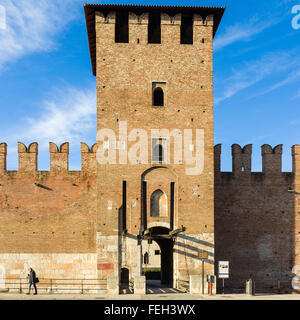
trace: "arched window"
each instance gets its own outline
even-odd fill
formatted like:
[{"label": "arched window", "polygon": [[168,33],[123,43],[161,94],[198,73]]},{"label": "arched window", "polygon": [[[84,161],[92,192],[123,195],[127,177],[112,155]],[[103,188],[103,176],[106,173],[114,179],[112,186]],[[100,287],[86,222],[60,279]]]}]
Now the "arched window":
[{"label": "arched window", "polygon": [[159,189],[152,193],[150,201],[150,216],[154,217],[163,216],[167,216],[168,214],[167,200],[167,196]]},{"label": "arched window", "polygon": [[164,106],[164,93],[162,88],[158,87],[154,89],[153,94],[153,106]]}]

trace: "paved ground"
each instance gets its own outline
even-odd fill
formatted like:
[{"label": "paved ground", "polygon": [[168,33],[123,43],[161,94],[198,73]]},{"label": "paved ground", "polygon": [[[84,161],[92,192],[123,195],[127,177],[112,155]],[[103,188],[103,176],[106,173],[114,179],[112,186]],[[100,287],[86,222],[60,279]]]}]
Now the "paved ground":
[{"label": "paved ground", "polygon": [[193,295],[181,292],[176,289],[165,287],[158,281],[147,281],[147,294],[145,295],[123,294],[114,296],[105,294],[104,289],[102,293],[94,294],[82,294],[72,293],[68,294],[64,293],[59,294],[55,293],[49,294],[44,291],[40,291],[38,295],[33,295],[33,290],[30,295],[22,294],[18,293],[4,292],[0,290],[0,300],[300,300],[300,294],[257,294],[254,296],[248,296],[244,294],[220,294],[211,296],[205,295]]},{"label": "paved ground", "polygon": [[125,295],[113,296],[101,294],[49,294],[41,293],[37,295],[30,295],[14,293],[0,293],[0,300],[300,300],[300,294],[285,294],[279,295],[267,294],[263,294],[252,296],[246,296],[245,294],[221,295],[223,294],[212,296],[191,295],[184,293],[168,294],[170,293],[162,294],[136,295]]}]

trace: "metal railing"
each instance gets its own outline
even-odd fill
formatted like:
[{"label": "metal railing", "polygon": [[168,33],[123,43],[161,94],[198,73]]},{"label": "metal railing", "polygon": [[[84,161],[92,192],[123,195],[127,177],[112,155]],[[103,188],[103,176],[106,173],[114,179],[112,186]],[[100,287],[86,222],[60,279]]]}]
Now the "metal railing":
[{"label": "metal railing", "polygon": [[[258,281],[253,280],[252,278],[253,282],[252,285],[254,289],[254,292],[258,294],[275,294],[288,293],[290,289],[287,285],[287,281],[283,282],[279,280],[270,280],[270,281],[266,283],[266,281],[262,284]],[[229,285],[225,285],[225,293],[232,294],[247,294],[246,285],[247,280],[245,279],[245,280],[240,282],[240,285],[234,285],[236,286]],[[218,293],[222,293],[222,288],[220,284],[219,283],[218,289]]]},{"label": "metal railing", "polygon": [[[107,290],[107,279],[66,279],[44,278],[39,278],[39,282],[35,285],[37,285],[38,292],[42,291],[48,293],[78,293],[82,294],[87,293],[97,293],[102,292]],[[27,278],[8,278],[0,281],[0,288],[4,288],[9,290],[9,292],[17,292],[21,293],[28,292],[29,283]],[[33,285],[30,290],[34,290]]]}]

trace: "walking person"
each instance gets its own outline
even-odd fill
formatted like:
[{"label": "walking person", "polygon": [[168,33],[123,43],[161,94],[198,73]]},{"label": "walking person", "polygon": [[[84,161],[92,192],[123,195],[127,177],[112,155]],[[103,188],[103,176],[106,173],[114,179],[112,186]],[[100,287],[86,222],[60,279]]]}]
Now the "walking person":
[{"label": "walking person", "polygon": [[31,268],[29,269],[30,273],[28,274],[29,286],[29,287],[27,295],[29,295],[31,290],[31,287],[33,284],[35,291],[34,295],[37,295],[37,288],[36,284],[38,281],[38,277],[37,279],[35,271]]}]

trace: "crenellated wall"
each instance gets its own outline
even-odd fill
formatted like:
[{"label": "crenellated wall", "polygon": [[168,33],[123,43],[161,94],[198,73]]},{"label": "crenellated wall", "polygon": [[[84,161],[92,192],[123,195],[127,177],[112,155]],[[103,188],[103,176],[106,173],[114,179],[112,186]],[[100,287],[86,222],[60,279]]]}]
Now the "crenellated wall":
[{"label": "crenellated wall", "polygon": [[6,165],[7,145],[3,142],[0,146],[0,264],[5,267],[7,277],[27,276],[28,267],[32,266],[41,277],[73,278],[78,277],[97,277],[96,248],[96,144],[90,149],[86,144],[82,144],[82,171],[68,171],[69,143],[64,143],[58,148],[54,143],[50,143],[50,171],[37,171],[38,143],[32,143],[27,147],[22,143],[18,143],[19,163],[19,169],[15,171],[6,171]]},{"label": "crenellated wall", "polygon": [[[225,260],[230,260],[230,280],[225,280],[225,284],[228,288],[243,289],[247,278],[255,279],[257,290],[263,292],[277,291],[279,280],[282,291],[291,291],[292,269],[294,265],[294,257],[298,255],[299,250],[295,245],[294,238],[299,229],[295,224],[295,195],[288,190],[293,188],[296,178],[295,172],[281,172],[282,156],[282,144],[273,148],[266,144],[261,147],[262,155],[262,172],[251,172],[251,163],[252,146],[248,145],[242,148],[234,143],[232,151],[233,172],[220,172],[221,154],[221,145],[215,146],[215,256],[216,261]],[[293,162],[300,165],[300,157],[293,152]]]},{"label": "crenellated wall", "polygon": [[[90,148],[85,143],[81,143],[82,171],[68,171],[69,144],[65,143],[59,147],[50,142],[50,171],[37,171],[38,143],[32,143],[27,147],[22,143],[18,143],[19,161],[19,171],[6,171],[7,144],[1,142],[0,147],[0,264],[6,266],[7,277],[16,277],[25,275],[28,266],[33,264],[41,276],[73,277],[75,273],[79,276],[97,277],[96,241],[96,185],[96,159],[97,143]],[[252,145],[248,145],[243,148],[235,144],[232,147],[233,172],[221,172],[221,144],[214,147],[215,167],[215,261],[230,260],[230,279],[224,281],[228,289],[238,289],[243,290],[246,279],[251,278],[255,280],[257,292],[277,291],[279,284],[282,292],[291,291],[292,269],[299,264],[299,219],[300,153],[300,146],[294,146],[292,150],[293,172],[282,172],[282,144],[273,148],[268,145],[262,145],[262,172],[251,172]],[[83,267],[76,268],[77,263]]]},{"label": "crenellated wall", "polygon": [[[145,12],[139,14],[128,11],[128,18],[129,43],[143,45],[148,44],[148,33],[149,13],[145,11]],[[212,14],[204,15],[203,17],[199,14],[192,14],[193,22],[193,45],[199,45],[212,44],[214,20],[214,15]],[[181,22],[182,14],[178,13],[174,15],[170,15],[164,12],[160,14],[161,18],[161,44],[171,44],[178,45],[180,44]],[[95,24],[105,24],[106,26],[102,26],[102,30],[105,27],[105,31],[101,37],[101,43],[111,44],[115,43],[115,35],[116,13],[114,10],[107,13],[96,11],[95,14]]]}]

